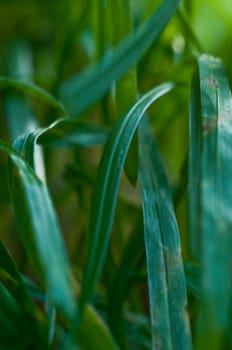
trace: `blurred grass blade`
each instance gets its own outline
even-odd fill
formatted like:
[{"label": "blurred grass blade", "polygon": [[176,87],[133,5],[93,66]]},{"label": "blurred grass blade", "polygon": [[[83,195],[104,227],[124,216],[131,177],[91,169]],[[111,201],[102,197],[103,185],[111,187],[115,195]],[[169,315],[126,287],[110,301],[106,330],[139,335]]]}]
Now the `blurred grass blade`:
[{"label": "blurred grass blade", "polygon": [[111,276],[112,281],[108,292],[109,300],[109,323],[113,333],[119,344],[121,349],[128,349],[128,346],[126,338],[126,330],[125,321],[123,313],[123,306],[125,298],[129,290],[133,285],[134,270],[136,266],[136,264],[143,255],[144,251],[143,228],[139,220],[131,235],[126,245],[119,265],[116,269],[112,277]]},{"label": "blurred grass blade", "polygon": [[[133,31],[132,17],[131,12],[131,0],[111,0],[110,3],[112,24],[113,40],[113,45],[115,46],[119,44],[123,39]],[[132,67],[116,84],[115,89],[115,95],[116,111],[117,117],[122,117],[128,110],[136,101],[137,95],[137,85],[136,68]],[[117,13],[117,16],[114,15]]]},{"label": "blurred grass blade", "polygon": [[[33,343],[33,337],[39,340],[40,346],[43,346],[43,349],[47,349],[47,334],[45,330],[37,320],[36,318],[34,306],[30,297],[29,293],[23,280],[12,258],[5,247],[1,241],[0,243],[0,257],[1,255],[0,264],[0,281],[12,296],[20,307],[22,316],[27,328],[27,332],[31,334],[31,343]],[[39,346],[34,345],[37,350]],[[1,308],[0,315],[2,312]],[[21,335],[24,337],[24,334]],[[0,343],[2,345],[1,340]]]},{"label": "blurred grass blade", "polygon": [[97,64],[88,68],[83,72],[69,79],[60,86],[60,95],[66,108],[72,116],[76,116],[85,110],[105,94],[115,80],[119,80],[133,65],[142,55],[147,48],[158,38],[165,27],[176,11],[181,0],[165,0],[155,13],[150,17],[143,26],[134,32],[110,53],[106,54]]},{"label": "blurred grass blade", "polygon": [[[196,95],[200,96],[198,108],[191,111],[191,125],[190,130],[191,138],[195,141],[190,146],[191,161],[190,170],[196,165],[198,169],[196,181],[189,184],[194,188],[189,192],[190,198],[190,216],[193,215],[191,222],[195,220],[199,222],[197,233],[200,237],[200,259],[202,266],[202,275],[201,282],[202,296],[200,306],[197,332],[196,349],[202,350],[208,348],[215,350],[226,348],[230,335],[231,319],[230,315],[231,297],[231,272],[232,260],[231,256],[232,244],[232,217],[231,213],[232,203],[232,189],[231,185],[232,169],[232,103],[229,83],[222,63],[219,59],[205,55],[198,57],[198,75],[194,82],[193,89],[193,100]],[[199,145],[200,155],[193,154],[198,150],[194,145]],[[198,213],[194,207],[191,213],[191,203],[195,203]],[[195,177],[190,173],[190,181]],[[199,163],[193,164],[194,160]]]},{"label": "blurred grass blade", "polygon": [[111,334],[107,326],[100,316],[96,312],[90,305],[87,305],[84,314],[82,323],[80,329],[78,333],[78,344],[82,349],[89,350],[93,350],[93,342],[94,344],[94,349],[120,350],[116,343]]},{"label": "blurred grass blade", "polygon": [[[10,138],[13,140],[25,132],[36,126],[36,119],[32,110],[30,103],[23,92],[16,89],[7,89],[4,92],[4,97],[3,101],[4,107],[4,112],[6,119]],[[17,40],[8,46],[6,53],[5,61],[6,71],[5,75],[9,78],[17,76],[17,78],[25,81],[25,74],[27,81],[31,81],[33,75],[32,54],[29,46],[25,42],[20,40]]]},{"label": "blurred grass blade", "polygon": [[184,269],[186,278],[186,282],[187,286],[189,292],[196,297],[200,298],[201,296],[200,278],[201,274],[201,267],[197,264],[196,264],[189,262],[184,262]]},{"label": "blurred grass blade", "polygon": [[148,119],[144,119],[139,126],[140,168],[139,176],[142,195],[142,201],[144,221],[144,228],[147,264],[150,308],[152,331],[152,348],[156,349],[165,350],[171,349],[176,350],[184,350],[191,349],[191,340],[189,323],[186,311],[187,304],[186,287],[181,251],[180,239],[169,187],[161,160],[147,120]]},{"label": "blurred grass blade", "polygon": [[201,216],[200,207],[200,189],[201,153],[201,132],[200,109],[200,89],[195,88],[199,83],[199,79],[197,75],[194,75],[192,86],[190,108],[190,133],[189,140],[190,148],[189,146],[188,183],[189,183],[188,190],[189,229],[189,244],[191,253],[194,258],[199,259],[200,255],[200,238],[200,214]]},{"label": "blurred grass blade", "polygon": [[11,193],[22,240],[28,255],[33,265],[39,276],[44,282],[47,289],[49,299],[55,305],[68,317],[72,317],[75,310],[75,304],[73,296],[68,262],[58,223],[47,188],[44,184],[35,174],[31,167],[10,147],[0,141],[0,149],[5,152],[10,156],[12,163],[10,167],[10,181]]},{"label": "blurred grass blade", "polygon": [[109,129],[99,127],[72,119],[68,118],[64,118],[58,120],[51,125],[42,132],[39,136],[37,142],[43,146],[61,148],[68,148],[80,146],[81,147],[88,147],[105,144],[109,135]]},{"label": "blurred grass blade", "polygon": [[[79,331],[75,334],[71,333],[67,333],[64,335],[61,334],[61,345],[60,349],[65,350],[77,349],[92,350],[94,343],[94,348],[98,349],[117,350],[119,349],[105,321],[97,311],[92,305],[87,304],[83,316],[83,320],[80,327]],[[80,287],[77,281],[75,279],[74,283],[76,294],[79,295],[80,291]]]},{"label": "blurred grass blade", "polygon": [[[27,97],[23,91],[13,91],[10,89],[4,93],[4,110],[8,126],[9,134],[12,141],[24,133],[35,129],[37,125],[37,121],[29,99]],[[17,40],[8,46],[7,54],[5,59],[7,68],[6,72],[8,77],[13,77],[17,76],[22,81],[31,83],[33,76],[33,58],[31,49],[27,42]],[[35,155],[37,167],[37,173],[41,178],[45,179],[45,171],[44,167],[43,154],[41,149],[38,146],[35,150]]]},{"label": "blurred grass blade", "polygon": [[112,132],[105,147],[101,162],[99,169],[94,200],[91,214],[90,229],[90,236],[87,260],[84,275],[83,286],[80,301],[80,310],[92,294],[96,283],[100,275],[104,263],[108,248],[114,215],[117,200],[117,196],[122,172],[128,150],[132,139],[138,125],[144,113],[153,102],[173,89],[174,85],[171,83],[165,83],[150,91],[137,102],[125,117],[121,118],[117,123]]},{"label": "blurred grass blade", "polygon": [[60,102],[52,95],[45,90],[38,86],[30,82],[25,81],[6,77],[0,76],[0,89],[13,88],[18,90],[24,92],[28,93],[40,99],[51,106],[60,110],[64,113],[66,114],[62,103]]},{"label": "blurred grass blade", "polygon": [[[133,31],[132,15],[132,11],[131,0],[111,0],[110,4],[111,10],[112,27],[113,37],[113,44],[116,45],[119,43],[128,35]],[[136,67],[134,66],[128,71],[123,76],[116,84],[115,89],[115,102],[116,112],[117,118],[121,117],[126,114],[131,106],[136,102],[137,96],[137,78]],[[135,135],[128,153],[125,165],[125,172],[128,178],[132,185],[136,184],[138,173],[138,148],[137,139],[136,135]],[[117,13],[117,16],[114,14]]]},{"label": "blurred grass blade", "polygon": [[7,350],[20,349],[25,349],[30,347],[31,341],[31,335],[28,329],[26,321],[22,311],[19,305],[13,297],[3,285],[4,284],[0,283],[0,302],[1,306],[0,319],[0,343],[1,349]]},{"label": "blurred grass blade", "polygon": [[7,286],[11,287],[9,288],[11,293],[18,303],[26,309],[32,314],[34,312],[32,303],[24,283],[14,262],[7,250],[1,241],[0,242],[0,257],[1,255],[0,264],[0,279],[1,283],[5,284],[6,282],[6,288]]}]

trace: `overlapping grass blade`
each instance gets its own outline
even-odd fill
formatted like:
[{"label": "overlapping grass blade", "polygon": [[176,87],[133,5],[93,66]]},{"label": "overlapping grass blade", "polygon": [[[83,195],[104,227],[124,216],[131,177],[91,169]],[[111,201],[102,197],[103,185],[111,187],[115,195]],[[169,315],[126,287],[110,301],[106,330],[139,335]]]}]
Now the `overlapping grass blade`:
[{"label": "overlapping grass blade", "polygon": [[186,309],[187,305],[186,286],[182,259],[181,254],[181,247],[179,234],[170,192],[163,166],[147,120],[147,118],[141,122],[139,129],[140,165],[139,179],[141,187],[143,211],[148,280],[150,308],[152,331],[152,348],[180,350],[184,350],[191,349],[191,340],[189,323]]},{"label": "overlapping grass blade", "polygon": [[12,78],[0,76],[0,89],[13,88],[30,94],[40,99],[48,104],[53,107],[58,109],[62,111],[62,113],[66,113],[64,109],[63,104],[59,101],[52,95],[45,90],[38,86],[30,82]]},{"label": "overlapping grass blade", "polygon": [[61,235],[59,226],[47,188],[43,182],[37,177],[32,169],[16,152],[16,151],[2,142],[0,142],[0,149],[9,155],[12,163],[10,167],[10,185],[13,202],[22,240],[33,267],[37,272],[40,278],[44,281],[50,301],[56,306],[68,317],[72,317],[75,311],[75,305],[70,278],[70,273],[68,261]]},{"label": "overlapping grass blade", "polygon": [[83,123],[69,118],[62,118],[55,121],[55,122],[48,126],[44,128],[38,128],[32,131],[25,133],[19,137],[14,141],[14,145],[15,149],[23,155],[28,164],[34,169],[36,168],[35,155],[35,148],[37,144],[49,147],[60,148],[88,147],[105,144],[109,136],[109,130],[105,128],[98,127],[87,123]]},{"label": "overlapping grass blade", "polygon": [[86,266],[84,274],[83,285],[80,301],[80,310],[92,294],[96,283],[100,275],[105,259],[108,247],[115,209],[120,180],[125,159],[132,139],[140,120],[147,109],[153,102],[170,91],[174,87],[173,83],[165,83],[152,90],[140,99],[133,107],[126,116],[120,119],[114,128],[105,147],[103,155],[99,169],[94,200],[91,214],[90,229],[90,236],[87,260]]},{"label": "overlapping grass blade", "polygon": [[[231,185],[232,167],[232,103],[229,83],[222,63],[219,59],[204,55],[198,57],[198,78],[193,87],[193,97],[200,94],[200,108],[191,111],[191,126],[197,125],[197,133],[195,128],[190,128],[191,137],[195,140],[193,144],[200,144],[200,156],[193,156],[190,160],[200,162],[196,165],[201,170],[197,172],[198,178],[190,185],[195,187],[189,196],[196,196],[191,200],[196,203],[200,215],[196,215],[196,211],[190,212],[195,220],[199,222],[197,233],[200,237],[200,259],[202,266],[201,288],[202,292],[198,322],[196,348],[201,349],[209,348],[215,350],[228,347],[231,321],[230,315],[231,297],[231,272],[232,260],[231,256],[232,242],[231,234],[232,224],[231,208],[232,189]],[[195,153],[196,149],[190,143],[190,152]],[[189,169],[193,169],[193,164]],[[195,184],[198,180],[199,185]]]},{"label": "overlapping grass blade", "polygon": [[122,43],[110,53],[106,55],[95,65],[88,68],[83,72],[69,79],[60,86],[60,95],[66,108],[72,116],[76,116],[85,110],[100,98],[110,87],[115,80],[119,80],[128,69],[132,67],[135,62],[139,59],[147,48],[158,38],[165,27],[174,14],[178,7],[180,0],[165,0],[155,13],[147,21],[143,26],[134,32]]}]

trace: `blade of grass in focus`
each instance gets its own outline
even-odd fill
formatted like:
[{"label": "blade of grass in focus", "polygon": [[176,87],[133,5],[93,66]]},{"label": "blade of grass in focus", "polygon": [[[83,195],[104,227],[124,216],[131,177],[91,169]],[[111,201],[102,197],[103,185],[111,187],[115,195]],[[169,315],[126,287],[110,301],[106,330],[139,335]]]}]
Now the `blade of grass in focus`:
[{"label": "blade of grass in focus", "polygon": [[70,278],[70,274],[67,256],[61,236],[60,229],[47,188],[42,181],[38,179],[31,167],[23,161],[23,160],[13,149],[0,141],[0,149],[8,154],[11,159],[9,170],[10,184],[11,193],[16,215],[17,222],[19,226],[21,238],[33,266],[41,280],[45,283],[47,289],[49,300],[55,305],[69,318],[73,317],[75,310],[75,305]]},{"label": "blade of grass in focus", "polygon": [[125,160],[130,144],[140,120],[147,109],[153,102],[170,91],[174,87],[172,83],[165,83],[150,91],[139,100],[132,108],[127,115],[119,120],[113,129],[106,145],[104,151],[98,173],[96,187],[91,214],[90,225],[90,237],[82,290],[80,301],[80,313],[85,304],[92,295],[94,288],[102,270],[108,248],[118,193],[121,176]]},{"label": "blade of grass in focus", "polygon": [[[196,220],[199,224],[195,235],[199,235],[200,261],[202,265],[201,287],[202,293],[197,328],[196,349],[202,350],[207,347],[213,350],[219,350],[223,347],[228,349],[231,320],[230,316],[231,296],[231,272],[232,260],[231,256],[232,242],[231,234],[232,224],[231,208],[232,189],[231,185],[232,167],[232,103],[229,83],[221,60],[207,55],[203,55],[198,58],[197,78],[193,84],[193,103],[196,96],[200,97],[196,108],[192,109],[190,133],[193,141],[190,145],[191,162],[196,161],[196,165],[199,170],[194,174],[190,174],[189,182],[196,175],[195,182],[190,183],[193,188],[189,195],[194,197],[190,199],[190,216],[194,215],[190,221]],[[198,214],[194,208],[191,213],[191,203],[195,203],[198,210]],[[197,148],[193,145],[200,145],[200,154],[196,155]],[[194,166],[193,162],[190,166],[190,172]]]},{"label": "blade of grass in focus", "polygon": [[142,197],[145,242],[146,250],[150,308],[152,331],[152,348],[157,349],[166,350],[170,349],[177,350],[184,350],[191,349],[191,339],[189,322],[186,310],[187,304],[186,287],[181,250],[180,239],[169,187],[160,157],[152,134],[147,119],[143,119],[139,128],[140,170],[139,175]]},{"label": "blade of grass in focus", "polygon": [[83,72],[72,77],[68,80],[61,84],[59,94],[71,116],[77,116],[84,111],[105,94],[115,80],[119,80],[126,71],[131,68],[144,52],[160,35],[167,24],[175,13],[181,0],[165,0],[155,13],[149,18],[143,26],[135,31],[111,52],[107,54],[95,65],[88,68]]}]

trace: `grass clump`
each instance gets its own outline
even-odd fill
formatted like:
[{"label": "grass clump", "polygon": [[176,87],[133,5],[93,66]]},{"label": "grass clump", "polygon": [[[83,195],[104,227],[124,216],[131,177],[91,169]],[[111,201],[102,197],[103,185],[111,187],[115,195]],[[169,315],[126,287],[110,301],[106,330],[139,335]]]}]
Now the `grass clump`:
[{"label": "grass clump", "polygon": [[[0,270],[0,349],[129,350],[159,349],[164,350],[219,350],[232,348],[231,337],[231,197],[232,112],[228,42],[232,35],[226,1],[182,2],[178,0],[153,1],[107,0],[45,2],[33,0],[10,1],[0,3],[0,27],[3,33],[0,64],[1,115],[0,122],[1,215]],[[5,18],[11,18],[12,27]]]}]

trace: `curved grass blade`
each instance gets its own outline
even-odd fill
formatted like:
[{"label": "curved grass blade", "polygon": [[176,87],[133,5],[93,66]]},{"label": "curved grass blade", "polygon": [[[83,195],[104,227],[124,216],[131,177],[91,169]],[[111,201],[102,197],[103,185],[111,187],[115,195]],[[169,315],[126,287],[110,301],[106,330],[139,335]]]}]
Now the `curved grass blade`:
[{"label": "curved grass blade", "polygon": [[[200,94],[200,107],[191,114],[191,125],[198,125],[198,133],[195,128],[190,128],[190,132],[195,144],[200,144],[201,148],[200,156],[194,157],[198,162],[199,171],[197,180],[199,185],[193,183],[195,191],[190,192],[199,210],[200,215],[196,217],[196,211],[192,212],[193,218],[199,222],[199,231],[195,233],[200,235],[200,259],[202,266],[201,286],[202,294],[200,305],[196,343],[196,349],[204,349],[209,348],[215,350],[226,348],[229,341],[231,320],[230,314],[231,298],[231,272],[232,260],[231,256],[232,242],[231,232],[232,228],[232,218],[231,214],[232,202],[232,189],[231,185],[232,167],[232,103],[229,83],[222,63],[219,59],[205,55],[198,57],[198,78],[193,87],[193,94]],[[191,149],[190,143],[190,152],[196,152],[195,148]]]},{"label": "curved grass blade", "polygon": [[105,94],[115,80],[119,80],[128,69],[132,67],[135,62],[139,59],[147,48],[158,38],[165,27],[176,11],[181,0],[165,0],[158,9],[143,26],[134,32],[110,53],[106,54],[96,65],[92,66],[81,73],[71,78],[62,84],[61,83],[59,94],[71,116],[77,116],[84,111]]},{"label": "curved grass blade", "polygon": [[73,119],[68,118],[64,118],[56,121],[50,127],[46,128],[41,133],[36,142],[44,146],[51,147],[63,148],[80,147],[88,147],[105,144],[107,139],[109,135],[109,130],[105,128],[101,128],[93,125],[77,121]]},{"label": "curved grass blade", "polygon": [[0,76],[0,89],[13,88],[30,94],[40,99],[51,106],[60,110],[64,113],[67,114],[65,111],[63,104],[60,102],[52,95],[45,90],[38,86],[30,82],[25,81],[6,77]]},{"label": "curved grass blade", "polygon": [[116,204],[120,180],[126,156],[132,139],[138,125],[144,113],[153,102],[173,89],[174,85],[171,83],[165,83],[153,89],[138,101],[124,118],[120,119],[114,128],[105,147],[98,174],[96,189],[91,215],[90,228],[90,239],[86,266],[84,274],[83,286],[80,301],[80,314],[86,302],[92,294],[97,281],[100,275],[105,259],[109,242]]},{"label": "curved grass blade", "polygon": [[50,301],[62,311],[67,317],[71,318],[75,311],[75,305],[70,278],[70,273],[68,261],[63,243],[59,226],[47,188],[41,180],[37,177],[32,169],[18,154],[15,150],[1,141],[0,144],[0,149],[8,154],[13,164],[10,167],[10,185],[13,202],[22,240],[33,267],[37,272],[41,280],[44,282]]},{"label": "curved grass blade", "polygon": [[181,250],[180,239],[176,220],[170,192],[164,169],[151,131],[147,119],[144,119],[139,126],[140,168],[139,176],[141,188],[144,223],[144,230],[146,251],[150,309],[152,332],[152,348],[156,349],[165,350],[171,349],[176,350],[184,350],[191,349],[191,340],[189,323],[186,311],[187,304],[186,287]]}]

